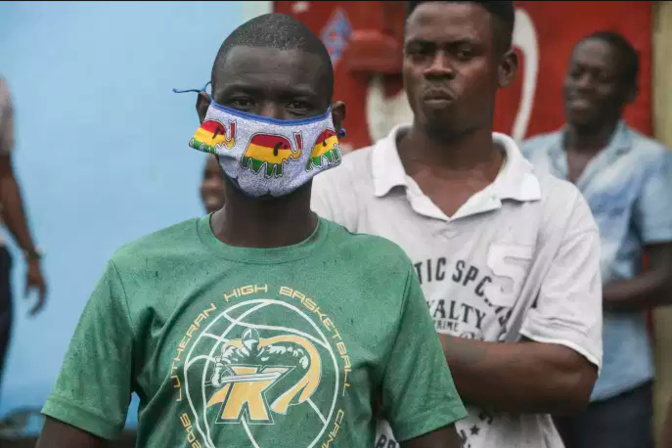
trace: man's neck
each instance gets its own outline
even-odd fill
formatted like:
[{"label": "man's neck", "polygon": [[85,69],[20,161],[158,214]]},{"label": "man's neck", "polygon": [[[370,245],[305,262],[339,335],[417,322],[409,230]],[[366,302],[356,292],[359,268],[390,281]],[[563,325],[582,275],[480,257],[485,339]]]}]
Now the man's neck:
[{"label": "man's neck", "polygon": [[565,149],[579,152],[590,153],[596,153],[604,149],[609,143],[618,125],[618,121],[611,121],[611,122],[596,126],[586,127],[582,127],[568,124],[564,138],[564,143]]},{"label": "man's neck", "polygon": [[311,212],[310,205],[311,187],[307,186],[285,197],[264,201],[252,199],[247,197],[233,186],[227,185],[226,193],[226,200],[224,208],[214,213],[211,219],[211,225],[214,235],[221,241],[232,246],[256,248],[274,248],[287,246],[299,243],[308,238],[314,231],[317,225],[317,217]]},{"label": "man's neck", "polygon": [[502,156],[493,143],[492,129],[484,128],[453,136],[444,136],[440,138],[432,138],[414,126],[398,143],[399,153],[402,163],[410,176],[415,168],[430,167],[444,172],[448,171],[467,174],[474,171],[491,171],[492,165],[501,165]]}]

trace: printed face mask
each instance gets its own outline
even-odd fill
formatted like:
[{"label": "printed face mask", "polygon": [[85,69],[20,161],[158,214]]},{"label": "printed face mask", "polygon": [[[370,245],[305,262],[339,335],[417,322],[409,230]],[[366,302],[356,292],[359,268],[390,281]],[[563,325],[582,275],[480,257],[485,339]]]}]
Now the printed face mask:
[{"label": "printed face mask", "polygon": [[207,111],[205,119],[189,142],[189,146],[195,149],[217,155],[220,164],[228,177],[235,180],[240,189],[249,196],[256,197],[267,195],[278,197],[288,194],[310,181],[312,177],[324,170],[337,166],[342,161],[338,139],[331,116],[331,109],[318,117],[300,120],[279,120],[245,113],[212,102]]}]

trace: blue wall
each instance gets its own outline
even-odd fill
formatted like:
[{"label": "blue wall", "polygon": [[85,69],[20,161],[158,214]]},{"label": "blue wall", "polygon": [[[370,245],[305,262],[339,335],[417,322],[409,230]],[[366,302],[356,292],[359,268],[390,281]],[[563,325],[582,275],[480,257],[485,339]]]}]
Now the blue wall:
[{"label": "blue wall", "polygon": [[15,166],[22,186],[34,235],[46,254],[44,266],[50,290],[46,309],[34,319],[27,316],[31,303],[23,299],[24,262],[16,255],[14,274],[15,303],[13,340],[0,397],[0,417],[23,408],[40,408],[51,389],[78,317],[109,257],[118,247],[140,236],[203,213],[197,191],[205,156],[188,148],[187,143],[198,124],[194,108],[195,94],[174,95],[171,88],[200,87],[209,77],[211,63],[222,40],[241,22],[242,2],[0,2],[0,75],[6,78],[13,94],[17,116]]}]

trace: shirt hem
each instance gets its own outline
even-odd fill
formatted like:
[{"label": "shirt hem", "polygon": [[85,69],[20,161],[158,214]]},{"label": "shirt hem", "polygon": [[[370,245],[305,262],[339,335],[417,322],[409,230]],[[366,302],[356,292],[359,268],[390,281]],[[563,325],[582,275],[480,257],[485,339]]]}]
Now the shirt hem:
[{"label": "shirt hem", "polygon": [[105,439],[114,439],[122,430],[116,425],[107,421],[100,416],[91,411],[58,398],[53,397],[49,397],[46,402],[41,412],[44,415]]},{"label": "shirt hem", "polygon": [[655,232],[651,232],[642,238],[644,245],[668,243],[672,241],[672,234],[667,233],[663,233],[657,234]]},{"label": "shirt hem", "polygon": [[588,350],[582,347],[577,343],[564,339],[549,338],[538,336],[534,336],[525,330],[521,330],[520,334],[539,343],[554,344],[562,345],[575,351],[581,355],[598,368],[598,374],[601,372],[602,364],[597,356],[593,354]]},{"label": "shirt hem", "polygon": [[451,407],[444,407],[419,414],[414,415],[411,420],[402,424],[390,424],[394,437],[397,442],[404,442],[419,437],[455,423],[467,417],[467,412],[463,405],[455,405]]},{"label": "shirt hem", "polygon": [[606,389],[606,391],[595,396],[591,396],[590,403],[596,403],[606,401],[616,397],[624,393],[628,392],[637,388],[645,384],[654,380],[654,375],[650,375],[645,378],[643,378]]}]

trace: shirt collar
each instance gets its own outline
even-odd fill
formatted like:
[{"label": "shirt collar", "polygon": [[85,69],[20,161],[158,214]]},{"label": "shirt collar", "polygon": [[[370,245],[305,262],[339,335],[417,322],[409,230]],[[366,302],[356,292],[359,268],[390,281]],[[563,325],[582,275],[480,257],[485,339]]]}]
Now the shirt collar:
[{"label": "shirt collar", "polygon": [[[505,164],[492,185],[493,193],[501,200],[510,199],[522,202],[541,200],[540,184],[532,166],[522,155],[513,139],[501,133],[493,133],[493,141],[500,144],[506,150],[506,157]],[[397,140],[399,133],[407,131],[410,127],[402,125],[394,128],[389,135],[376,143],[372,150],[372,174],[375,197],[382,197],[386,195],[396,186],[408,187],[407,175],[402,164],[398,153]]]},{"label": "shirt collar", "polygon": [[[631,132],[624,120],[620,120],[617,125],[615,130],[603,151],[613,156],[617,156],[625,153],[631,148],[632,142]],[[550,152],[556,156],[561,155],[564,157],[564,138],[567,131],[567,127],[565,124],[556,134],[549,147]]]}]

